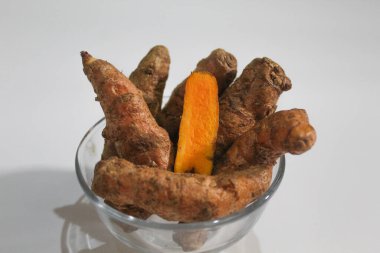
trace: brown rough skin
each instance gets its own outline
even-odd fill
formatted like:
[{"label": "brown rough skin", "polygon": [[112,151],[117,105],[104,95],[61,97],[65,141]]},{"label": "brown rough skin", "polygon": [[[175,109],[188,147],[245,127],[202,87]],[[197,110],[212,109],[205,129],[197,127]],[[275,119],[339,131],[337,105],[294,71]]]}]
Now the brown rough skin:
[{"label": "brown rough skin", "polygon": [[302,109],[291,109],[277,112],[258,122],[255,126],[238,138],[226,153],[224,157],[218,165],[216,174],[229,172],[237,170],[244,169],[248,165],[259,165],[273,166],[278,158],[285,153],[298,154],[302,154],[311,148],[314,144],[316,140],[316,133],[314,129],[309,123],[308,117],[306,111]]},{"label": "brown rough skin", "polygon": [[136,69],[130,74],[129,79],[143,92],[143,96],[153,116],[156,118],[161,109],[163,93],[168,76],[169,72],[170,58],[168,49],[161,45],[159,45],[152,48],[148,53],[141,61]]},{"label": "brown rough skin", "polygon": [[[218,92],[219,97],[235,78],[237,71],[237,62],[235,57],[231,54],[222,49],[216,49],[211,52],[209,56],[199,61],[194,71],[204,71],[209,72],[216,77],[218,84]],[[186,81],[186,79],[178,85],[173,91],[169,100],[160,113],[158,119],[158,124],[167,130],[172,141],[172,142],[176,144],[178,140],[178,135],[180,122],[183,109],[183,104]]]},{"label": "brown rough skin", "polygon": [[[160,44],[151,49],[147,54],[140,62],[135,70],[131,74],[129,78],[136,87],[140,89],[152,115],[156,118],[161,109],[162,99],[164,89],[169,72],[170,58],[168,49]],[[112,156],[118,156],[115,147],[112,141],[106,140],[104,146],[102,157],[102,160]]]},{"label": "brown rough skin", "polygon": [[112,65],[104,60],[96,59],[86,52],[81,52],[84,69],[84,71],[92,85],[99,101],[105,114],[106,122],[106,126],[102,133],[107,142],[114,142],[114,147],[119,157],[127,159],[136,164],[140,164],[167,169],[171,166],[171,143],[168,135],[166,131],[157,125],[145,102],[141,91],[126,77]]},{"label": "brown rough skin", "polygon": [[[108,205],[117,210],[128,215],[139,218],[139,219],[143,219],[145,220],[151,216],[151,213],[148,212],[143,209],[130,205],[119,206],[109,201],[105,200],[104,202]],[[119,226],[121,228],[122,228],[125,233],[130,233],[135,231],[138,230],[138,227],[128,224],[123,223],[117,220],[113,220],[113,222]]]},{"label": "brown rough skin", "polygon": [[[103,134],[105,141],[102,159],[106,159],[115,155],[129,160],[137,164],[143,164],[165,169],[171,168],[173,161],[173,152],[171,143],[168,135],[166,131],[157,125],[157,124],[144,100],[142,92],[136,88],[134,84],[112,65],[104,60],[96,59],[86,52],[81,52],[84,71],[92,85],[99,101],[105,114],[106,124]],[[140,208],[128,206],[122,207],[113,204],[120,211],[138,218],[145,219],[150,216],[150,213]]]},{"label": "brown rough skin", "polygon": [[220,108],[218,138],[217,136],[215,159],[219,159],[224,153],[240,135],[249,130],[257,121],[262,119],[273,113],[276,109],[276,104],[281,93],[290,89],[292,85],[290,80],[285,74],[283,69],[275,62],[268,58],[264,57],[255,59],[246,66],[239,78],[236,79],[232,85],[227,88],[220,99]]},{"label": "brown rough skin", "polygon": [[110,140],[105,139],[104,144],[103,151],[101,157],[102,160],[105,160],[109,158],[109,157],[116,156],[118,155],[116,150],[114,142]]},{"label": "brown rough skin", "polygon": [[101,197],[118,205],[122,205],[131,204],[156,214],[167,220],[172,220],[186,222],[202,221],[219,218],[230,214],[239,210],[258,197],[268,189],[271,180],[272,166],[250,166],[244,170],[213,176],[209,176],[197,174],[181,173],[175,173],[163,170],[158,170],[148,166],[136,165],[120,158],[114,157],[107,160],[100,161],[96,166],[92,186],[92,190]]},{"label": "brown rough skin", "polygon": [[147,212],[144,210],[136,207],[132,205],[116,205],[116,204],[109,201],[105,200],[105,203],[110,206],[119,211],[135,217],[137,217],[144,220],[150,217],[151,215],[151,213]]}]

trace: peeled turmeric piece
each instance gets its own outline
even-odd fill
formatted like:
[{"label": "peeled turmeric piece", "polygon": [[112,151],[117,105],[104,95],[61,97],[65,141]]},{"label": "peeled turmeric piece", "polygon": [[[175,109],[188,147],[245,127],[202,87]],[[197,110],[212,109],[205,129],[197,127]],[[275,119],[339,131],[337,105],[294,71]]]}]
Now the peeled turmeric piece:
[{"label": "peeled turmeric piece", "polygon": [[175,173],[142,165],[136,165],[124,159],[114,157],[98,162],[95,168],[92,189],[100,197],[107,199],[116,205],[123,206],[129,204],[142,208],[167,220],[187,222],[203,221],[220,218],[233,213],[239,210],[263,194],[269,187],[272,175],[272,166],[250,166],[243,170],[213,176],[188,173]]},{"label": "peeled turmeric piece", "polygon": [[[218,93],[220,97],[223,92],[229,86],[236,76],[237,70],[237,60],[232,54],[222,49],[215,49],[205,58],[199,61],[194,71],[205,71],[214,75],[217,80],[218,86]],[[173,91],[169,100],[162,110],[157,119],[160,126],[161,126],[167,130],[173,143],[177,143],[180,123],[183,110],[184,97],[186,81],[185,78]]]},{"label": "peeled turmeric piece", "polygon": [[136,164],[142,164],[167,169],[171,166],[171,150],[172,146],[167,132],[162,128],[158,126],[147,105],[140,90],[136,88],[134,84],[111,64],[103,60],[97,59],[93,57],[87,52],[81,52],[82,60],[85,73],[92,85],[106,117],[106,126],[102,133],[107,143],[113,142],[115,151],[119,157],[127,159]]},{"label": "peeled turmeric piece", "polygon": [[129,79],[143,92],[143,96],[153,116],[156,118],[158,114],[161,110],[162,100],[164,90],[166,82],[169,72],[170,58],[168,49],[164,46],[158,45],[151,49],[147,54],[140,62],[135,70],[130,74]]},{"label": "peeled turmeric piece", "polygon": [[290,80],[285,74],[284,70],[277,63],[266,57],[262,58],[257,58],[247,65],[240,76],[236,79],[232,85],[227,88],[220,99],[220,116],[219,129],[216,147],[216,159],[221,158],[224,153],[240,135],[249,130],[258,121],[272,114],[277,108],[276,104],[278,99],[282,92],[290,89],[292,85]]},{"label": "peeled turmeric piece", "polygon": [[190,172],[194,171],[196,173],[210,175],[213,167],[213,157],[215,149],[215,143],[217,135],[219,120],[218,85],[214,76],[207,72],[193,72],[186,81],[185,95],[184,100],[183,113],[180,126],[176,160],[175,163],[174,171],[179,173]]},{"label": "peeled turmeric piece", "polygon": [[279,111],[260,121],[251,129],[238,138],[226,153],[224,157],[217,166],[217,173],[223,173],[241,169],[245,169],[247,165],[262,165],[273,166],[278,158],[285,153],[298,154],[302,154],[311,148],[314,144],[316,140],[316,133],[313,127],[309,124],[309,120],[306,111],[302,109],[294,109],[290,110]]}]

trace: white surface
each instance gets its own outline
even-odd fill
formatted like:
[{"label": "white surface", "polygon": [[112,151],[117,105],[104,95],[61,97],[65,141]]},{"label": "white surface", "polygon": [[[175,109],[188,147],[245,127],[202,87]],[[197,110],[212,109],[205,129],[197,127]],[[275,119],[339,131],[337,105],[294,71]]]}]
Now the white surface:
[{"label": "white surface", "polygon": [[[74,173],[74,156],[76,148],[84,132],[103,115],[99,106],[94,101],[94,94],[82,71],[79,51],[87,50],[100,58],[104,58],[129,74],[149,48],[158,43],[166,45],[170,49],[172,64],[166,94],[191,71],[198,60],[217,47],[222,47],[235,54],[239,63],[239,73],[253,57],[269,56],[281,64],[293,81],[293,89],[281,96],[279,109],[298,107],[307,109],[311,121],[318,132],[318,140],[313,150],[299,157],[287,157],[287,169],[283,183],[253,231],[228,252],[293,252],[380,252],[379,232],[380,218],[378,151],[380,122],[378,107],[379,86],[380,30],[379,1],[234,1],[166,1],[138,2],[110,0],[55,1],[39,0],[32,1],[0,0],[0,113],[1,117],[0,146],[0,252],[71,252],[65,244],[65,226],[69,223],[80,223],[87,229],[92,220],[77,217],[91,217],[75,204],[82,195]],[[112,238],[105,232],[98,237],[105,244],[93,249],[77,249],[73,252],[111,252]]]}]

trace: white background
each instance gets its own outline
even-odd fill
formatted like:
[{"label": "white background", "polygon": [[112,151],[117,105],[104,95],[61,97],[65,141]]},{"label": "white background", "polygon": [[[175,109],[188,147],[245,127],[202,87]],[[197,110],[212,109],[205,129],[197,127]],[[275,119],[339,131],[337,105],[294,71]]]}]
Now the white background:
[{"label": "white background", "polygon": [[[30,1],[0,0],[0,7],[0,241],[0,252],[71,252],[65,242],[64,227],[69,223],[91,223],[90,217],[74,207],[82,193],[74,174],[74,157],[77,145],[87,129],[103,116],[100,107],[95,101],[91,85],[83,74],[79,52],[85,50],[100,58],[106,59],[128,74],[133,70],[143,55],[155,44],[164,44],[169,48],[172,60],[170,76],[167,83],[166,96],[192,70],[199,59],[208,55],[211,50],[221,47],[233,53],[238,60],[239,73],[254,57],[268,56],[281,64],[294,84],[292,90],[283,94],[279,102],[279,109],[305,108],[318,133],[317,143],[311,151],[301,156],[287,156],[286,174],[282,184],[256,226],[231,252],[293,252],[380,252],[379,228],[380,224],[379,149],[380,133],[379,105],[380,41],[380,1],[177,1],[69,0],[65,1],[39,0]],[[110,252],[109,246],[117,243],[104,231],[99,240],[105,244],[94,249],[77,252]]]}]

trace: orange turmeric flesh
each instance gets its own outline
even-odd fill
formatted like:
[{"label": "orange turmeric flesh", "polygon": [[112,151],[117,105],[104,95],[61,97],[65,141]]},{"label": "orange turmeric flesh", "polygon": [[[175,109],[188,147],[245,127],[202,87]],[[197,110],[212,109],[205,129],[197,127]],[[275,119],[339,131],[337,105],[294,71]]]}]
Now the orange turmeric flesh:
[{"label": "orange turmeric flesh", "polygon": [[211,74],[207,72],[193,72],[189,77],[186,82],[183,112],[180,125],[178,146],[175,164],[174,171],[179,173],[192,172],[200,174],[210,175],[212,171],[214,154],[219,122],[218,84],[215,77]]}]

